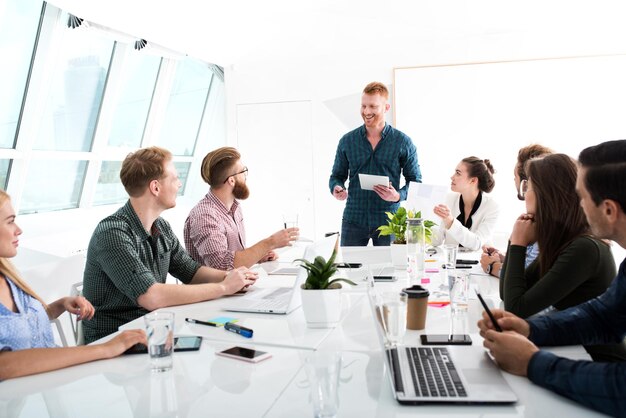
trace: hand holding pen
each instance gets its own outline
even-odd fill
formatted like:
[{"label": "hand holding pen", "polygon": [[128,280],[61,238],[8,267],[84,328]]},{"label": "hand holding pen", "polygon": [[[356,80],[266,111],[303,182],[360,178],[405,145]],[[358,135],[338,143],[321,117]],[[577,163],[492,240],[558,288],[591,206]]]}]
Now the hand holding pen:
[{"label": "hand holding pen", "polygon": [[346,200],[348,196],[348,191],[340,185],[336,185],[333,190],[333,196],[338,200],[343,201],[341,200]]}]

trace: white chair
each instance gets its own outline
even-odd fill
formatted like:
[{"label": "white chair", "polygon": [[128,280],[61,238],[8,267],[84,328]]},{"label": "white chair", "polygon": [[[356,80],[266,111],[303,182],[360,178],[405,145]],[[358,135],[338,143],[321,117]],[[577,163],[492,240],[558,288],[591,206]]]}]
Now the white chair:
[{"label": "white chair", "polygon": [[50,320],[51,325],[55,326],[63,347],[68,347],[67,339],[66,338],[60,320],[57,318]]},{"label": "white chair", "polygon": [[[85,344],[83,330],[82,321],[79,321],[75,315],[70,315],[70,321],[72,328],[75,343],[77,346]],[[83,281],[72,284],[70,292],[70,296],[82,296]]]}]

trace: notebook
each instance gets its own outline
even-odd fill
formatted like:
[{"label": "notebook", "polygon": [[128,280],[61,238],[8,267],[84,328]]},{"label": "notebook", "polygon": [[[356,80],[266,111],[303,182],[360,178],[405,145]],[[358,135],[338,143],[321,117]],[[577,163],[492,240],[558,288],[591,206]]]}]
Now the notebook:
[{"label": "notebook", "polygon": [[493,360],[489,356],[481,344],[475,342],[470,346],[442,346],[400,345],[395,348],[386,348],[384,332],[376,314],[376,305],[371,292],[369,292],[369,301],[371,305],[378,337],[389,368],[388,374],[394,395],[398,403],[412,405],[425,404],[508,404],[516,402],[517,398]]},{"label": "notebook", "polygon": [[[307,271],[301,267],[297,267],[296,276],[293,287],[277,287],[256,289],[252,292],[236,299],[230,299],[224,309],[228,311],[261,313],[280,314],[287,314],[301,306],[301,296],[300,287],[306,279],[307,275]],[[311,244],[306,247],[303,258],[312,262],[317,256],[321,256],[327,259],[331,256],[337,240],[337,236],[331,236]]]}]

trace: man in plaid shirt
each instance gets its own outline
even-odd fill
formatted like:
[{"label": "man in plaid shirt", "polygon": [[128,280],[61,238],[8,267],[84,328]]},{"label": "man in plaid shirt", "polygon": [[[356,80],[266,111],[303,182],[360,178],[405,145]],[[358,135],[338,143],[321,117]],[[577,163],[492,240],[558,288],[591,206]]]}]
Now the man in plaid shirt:
[{"label": "man in plaid shirt", "polygon": [[254,264],[277,259],[274,249],[285,247],[298,238],[300,230],[296,227],[282,229],[250,247],[246,247],[245,231],[243,215],[239,200],[244,200],[250,195],[246,182],[248,170],[241,161],[241,154],[233,147],[222,147],[208,153],[203,160],[201,170],[202,179],[210,186],[210,190],[202,200],[192,209],[185,222],[184,231],[185,246],[194,260],[204,265],[222,269],[230,269],[241,266],[250,267]]}]

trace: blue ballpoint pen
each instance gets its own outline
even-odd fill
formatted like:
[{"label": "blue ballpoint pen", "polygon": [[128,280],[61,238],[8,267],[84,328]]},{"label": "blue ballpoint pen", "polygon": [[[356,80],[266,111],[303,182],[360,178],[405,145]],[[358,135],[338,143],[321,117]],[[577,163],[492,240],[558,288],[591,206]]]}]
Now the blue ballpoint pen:
[{"label": "blue ballpoint pen", "polygon": [[236,324],[234,323],[228,322],[224,324],[224,329],[228,331],[236,333],[242,336],[247,338],[251,338],[253,335],[253,330]]}]

